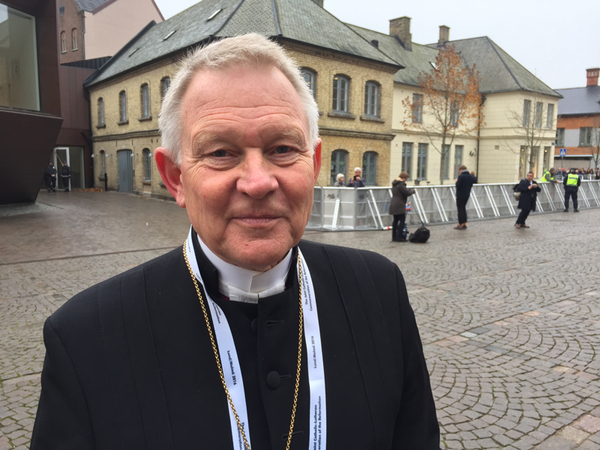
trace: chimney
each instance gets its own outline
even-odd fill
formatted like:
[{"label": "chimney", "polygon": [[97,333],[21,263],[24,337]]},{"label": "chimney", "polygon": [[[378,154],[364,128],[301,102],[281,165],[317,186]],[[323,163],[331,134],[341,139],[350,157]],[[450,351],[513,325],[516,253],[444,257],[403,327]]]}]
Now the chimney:
[{"label": "chimney", "polygon": [[396,37],[400,42],[405,50],[412,51],[412,36],[410,32],[410,24],[411,18],[404,16],[399,18],[390,20],[390,30],[389,32],[390,36]]},{"label": "chimney", "polygon": [[446,44],[449,40],[449,32],[450,28],[448,26],[442,25],[439,28],[439,36],[438,47],[440,47]]},{"label": "chimney", "polygon": [[313,2],[320,6],[322,8],[323,8],[323,4],[324,0],[313,0]]},{"label": "chimney", "polygon": [[592,69],[587,69],[587,85],[585,86],[597,86],[598,84],[600,68],[594,68]]}]

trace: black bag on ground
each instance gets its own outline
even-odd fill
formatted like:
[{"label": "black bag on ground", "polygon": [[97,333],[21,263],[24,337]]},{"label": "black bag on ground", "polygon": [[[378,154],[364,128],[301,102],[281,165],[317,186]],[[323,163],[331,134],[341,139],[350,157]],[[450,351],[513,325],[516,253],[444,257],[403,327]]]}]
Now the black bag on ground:
[{"label": "black bag on ground", "polygon": [[415,232],[410,234],[409,241],[415,243],[426,243],[430,236],[430,230],[425,227],[426,226],[420,226]]}]

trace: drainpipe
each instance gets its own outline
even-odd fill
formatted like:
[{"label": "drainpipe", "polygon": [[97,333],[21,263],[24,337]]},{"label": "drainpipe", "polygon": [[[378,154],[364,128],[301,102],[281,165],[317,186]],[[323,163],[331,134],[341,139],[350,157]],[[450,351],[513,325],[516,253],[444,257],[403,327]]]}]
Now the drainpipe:
[{"label": "drainpipe", "polygon": [[479,180],[480,173],[479,171],[480,149],[480,143],[481,121],[481,109],[487,97],[483,94],[481,97],[481,102],[479,106],[478,119],[477,140],[476,163],[476,173]]}]

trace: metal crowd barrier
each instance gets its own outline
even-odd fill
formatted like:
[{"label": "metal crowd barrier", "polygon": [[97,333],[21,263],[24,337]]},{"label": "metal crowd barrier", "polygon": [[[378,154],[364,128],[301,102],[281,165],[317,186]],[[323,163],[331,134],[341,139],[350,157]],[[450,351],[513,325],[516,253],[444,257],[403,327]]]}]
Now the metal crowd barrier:
[{"label": "metal crowd barrier", "polygon": [[[388,214],[389,204],[392,196],[391,187],[341,188],[327,187],[314,187],[314,205],[307,229],[328,231],[388,229],[391,225],[393,217]],[[409,197],[410,209],[407,213],[407,224],[437,224],[457,221],[455,185],[442,186],[414,186],[416,193]],[[501,218],[518,215],[517,202],[513,195],[514,182],[510,184],[478,184],[473,186],[467,208],[469,220]],[[564,188],[562,184],[540,183],[542,189],[537,198],[537,213],[543,213],[564,210]],[[583,180],[578,192],[579,209],[600,207],[600,180]]]}]

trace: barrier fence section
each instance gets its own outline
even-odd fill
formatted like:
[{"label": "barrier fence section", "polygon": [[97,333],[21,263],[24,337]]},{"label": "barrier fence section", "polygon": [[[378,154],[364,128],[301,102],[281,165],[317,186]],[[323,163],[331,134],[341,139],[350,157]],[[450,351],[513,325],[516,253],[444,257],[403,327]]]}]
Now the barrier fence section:
[{"label": "barrier fence section", "polygon": [[[311,230],[339,231],[346,230],[369,230],[386,229],[391,226],[393,217],[388,214],[389,204],[392,196],[391,187],[340,188],[330,187],[315,187],[313,209],[307,228]],[[407,210],[406,222],[410,225],[457,222],[456,193],[454,184],[441,186],[414,186],[416,193],[409,198],[410,210]],[[514,183],[509,184],[478,184],[473,186],[467,208],[467,212],[470,220],[499,218],[518,215],[517,202],[513,194]],[[542,190],[537,196],[536,210],[540,213],[559,211],[564,210],[564,189],[562,184],[550,183],[539,183]],[[600,207],[600,180],[583,180],[578,191],[579,209]]]}]

